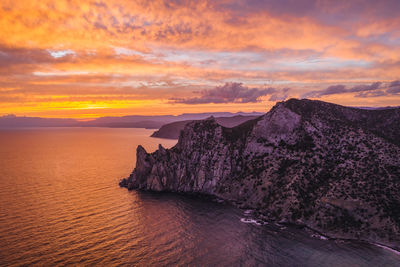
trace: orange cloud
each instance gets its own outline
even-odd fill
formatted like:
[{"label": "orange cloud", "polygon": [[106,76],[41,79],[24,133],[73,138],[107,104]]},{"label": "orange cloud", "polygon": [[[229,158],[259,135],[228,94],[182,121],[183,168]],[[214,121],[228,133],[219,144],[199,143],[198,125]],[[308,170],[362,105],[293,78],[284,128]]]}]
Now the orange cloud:
[{"label": "orange cloud", "polygon": [[[62,0],[58,1],[44,0],[39,2],[2,0],[0,4],[0,115],[8,113],[77,116],[129,113],[175,112],[179,109],[194,111],[228,108],[228,105],[204,104],[193,107],[183,104],[171,104],[168,98],[194,99],[195,91],[208,90],[227,83],[238,82],[247,87],[258,88],[268,85],[278,89],[291,88],[289,96],[299,96],[337,84],[356,86],[398,80],[400,75],[400,20],[393,12],[399,4],[395,1],[388,0],[384,3],[377,3],[367,0],[355,3],[346,1],[324,1],[304,0],[289,5],[284,1],[168,1],[164,0],[144,1],[117,0],[107,1]],[[229,104],[230,111],[250,109],[264,109],[266,104],[251,102],[245,107],[239,103]],[[371,95],[368,101],[375,99],[375,103],[395,103],[398,99],[397,95],[385,96]],[[345,97],[358,100],[353,94]]]}]

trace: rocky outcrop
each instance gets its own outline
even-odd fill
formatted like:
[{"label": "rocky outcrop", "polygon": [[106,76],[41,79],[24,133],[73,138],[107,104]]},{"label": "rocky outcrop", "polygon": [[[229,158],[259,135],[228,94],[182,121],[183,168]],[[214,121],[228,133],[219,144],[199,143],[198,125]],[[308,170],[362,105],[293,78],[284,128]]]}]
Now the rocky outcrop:
[{"label": "rocky outcrop", "polygon": [[400,242],[400,109],[378,110],[361,110],[318,101],[292,99],[276,104],[267,114],[233,128],[226,128],[220,125],[212,118],[187,124],[181,133],[177,145],[170,149],[164,149],[161,145],[155,153],[147,154],[143,147],[138,146],[136,167],[129,178],[121,180],[121,185],[133,189],[210,194],[233,202],[242,207],[254,208],[266,217],[273,220],[304,225],[334,237],[360,239],[388,244],[398,249]]}]

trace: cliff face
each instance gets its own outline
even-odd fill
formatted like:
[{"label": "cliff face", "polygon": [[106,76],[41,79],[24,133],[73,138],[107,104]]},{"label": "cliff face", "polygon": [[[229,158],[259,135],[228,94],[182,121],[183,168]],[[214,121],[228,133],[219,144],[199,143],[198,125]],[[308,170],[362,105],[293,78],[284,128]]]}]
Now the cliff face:
[{"label": "cliff face", "polygon": [[121,185],[133,189],[211,194],[233,202],[243,207],[254,208],[269,219],[303,224],[332,236],[346,238],[356,238],[389,244],[398,248],[400,241],[400,131],[400,109],[380,110],[365,110],[350,108],[318,101],[292,99],[278,104],[267,114],[233,128],[223,128],[212,118],[187,124],[181,133],[177,145],[170,149],[161,148],[149,155],[140,145],[137,150],[137,165],[130,177],[121,181]]}]

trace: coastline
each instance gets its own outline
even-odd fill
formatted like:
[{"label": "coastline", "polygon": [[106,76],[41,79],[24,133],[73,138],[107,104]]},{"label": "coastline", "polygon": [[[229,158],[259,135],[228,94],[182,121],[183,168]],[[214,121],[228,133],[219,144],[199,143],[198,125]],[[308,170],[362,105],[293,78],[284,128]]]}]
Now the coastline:
[{"label": "coastline", "polygon": [[[293,227],[299,229],[303,229],[309,232],[309,237],[324,240],[336,241],[355,242],[359,242],[379,247],[389,251],[397,255],[400,255],[400,248],[397,249],[389,244],[379,242],[375,242],[363,239],[351,238],[345,238],[337,236],[333,233],[329,233],[318,230],[308,225],[303,223],[299,223],[289,222],[267,219],[267,216],[259,210],[255,208],[244,206],[242,204],[232,200],[226,199],[220,197],[215,195],[196,192],[162,191],[149,190],[137,189],[129,189],[127,183],[127,178],[122,178],[119,183],[120,187],[128,188],[128,190],[133,190],[146,192],[150,192],[159,194],[166,193],[170,193],[182,195],[187,196],[197,197],[201,199],[212,201],[218,203],[222,203],[226,204],[231,205],[243,211],[245,215],[253,215],[248,217],[249,221],[240,220],[244,223],[253,223],[259,226],[276,224],[275,225],[279,227],[286,226]],[[281,228],[282,231],[286,228]]]}]

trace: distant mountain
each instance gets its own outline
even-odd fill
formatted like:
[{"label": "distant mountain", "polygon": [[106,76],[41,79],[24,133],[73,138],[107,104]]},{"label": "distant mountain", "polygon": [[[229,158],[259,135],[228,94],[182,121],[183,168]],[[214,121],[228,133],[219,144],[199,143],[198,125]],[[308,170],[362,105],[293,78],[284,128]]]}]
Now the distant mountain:
[{"label": "distant mountain", "polygon": [[177,116],[169,115],[155,116],[151,116],[131,115],[133,116],[111,117],[103,117],[97,118],[93,120],[81,122],[80,121],[79,126],[84,127],[101,127],[122,128],[142,128],[157,129],[163,125],[163,124],[175,121]]},{"label": "distant mountain", "polygon": [[211,116],[218,117],[231,117],[239,115],[248,115],[252,116],[257,115],[261,115],[262,113],[253,112],[251,113],[245,113],[241,112],[237,113],[221,112],[214,113],[186,113],[176,116],[172,115],[150,116],[142,116],[138,115],[118,117],[104,117],[82,123],[81,124],[82,127],[94,126],[99,127],[109,127],[132,128],[142,128],[157,129],[166,124],[179,121],[190,120],[197,120],[204,119]]},{"label": "distant mountain", "polygon": [[81,127],[97,127],[116,128],[139,128],[154,129],[158,129],[165,123],[162,121],[147,120],[139,121],[135,121],[129,122],[120,121],[116,119],[117,120],[112,120],[105,122],[92,121],[82,122],[78,122],[76,126]]},{"label": "distant mountain", "polygon": [[73,119],[50,118],[30,117],[18,117],[14,115],[7,115],[0,118],[0,128],[27,127],[99,127],[122,128],[140,128],[157,129],[165,124],[177,121],[190,120],[195,120],[204,119],[211,116],[218,117],[230,117],[240,115],[246,116],[247,115],[261,115],[262,113],[253,112],[251,113],[245,113],[241,112],[237,113],[221,112],[214,113],[187,113],[175,116],[176,115],[163,115],[147,116],[137,115],[117,117],[104,117],[98,118],[88,121],[80,121]]},{"label": "distant mountain", "polygon": [[7,116],[0,117],[0,127],[6,128],[23,127],[67,127],[76,126],[78,122],[77,120],[71,119],[50,118],[30,117],[18,117],[14,115],[5,115]]},{"label": "distant mountain", "polygon": [[346,238],[357,239],[386,244],[400,251],[400,108],[377,110],[367,110],[342,106],[319,101],[291,99],[285,102],[277,103],[267,114],[232,128],[223,127],[213,118],[186,124],[177,144],[172,149],[164,149],[161,145],[155,153],[148,154],[141,145],[137,149],[136,167],[128,178],[121,180],[120,185],[132,189],[210,194],[232,202],[240,207],[256,209],[261,218],[286,223],[292,223],[313,229],[333,238]]},{"label": "distant mountain", "polygon": [[[154,132],[151,136],[152,137],[171,139],[178,139],[181,131],[183,130],[186,124],[193,122],[193,120],[187,120],[183,121],[178,121],[163,125],[160,129]],[[260,116],[260,115],[253,116],[235,115],[237,116],[229,117],[219,117],[215,118],[216,122],[222,126],[229,128],[234,127],[246,121],[254,119]]]},{"label": "distant mountain", "polygon": [[252,111],[254,112],[247,112],[249,113],[243,112],[232,113],[228,112],[224,112],[204,113],[184,113],[180,115],[178,115],[180,121],[181,120],[199,120],[207,118],[212,116],[216,118],[219,117],[224,117],[243,116],[260,116],[264,114],[265,113],[260,112],[256,112]]}]

